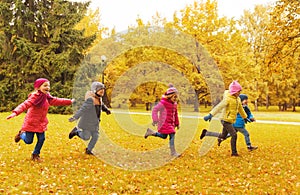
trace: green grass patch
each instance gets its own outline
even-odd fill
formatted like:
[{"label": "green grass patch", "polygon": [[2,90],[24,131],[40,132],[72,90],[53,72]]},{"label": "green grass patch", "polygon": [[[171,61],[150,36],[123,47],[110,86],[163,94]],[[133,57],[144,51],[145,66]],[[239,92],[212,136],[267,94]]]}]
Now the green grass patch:
[{"label": "green grass patch", "polygon": [[[36,138],[33,145],[26,145],[22,142],[14,143],[13,138],[22,125],[24,114],[9,120],[4,119],[10,113],[0,113],[0,126],[2,135],[0,137],[0,194],[126,194],[299,194],[300,185],[299,178],[300,144],[299,140],[300,132],[300,126],[252,123],[247,126],[251,136],[252,143],[259,147],[257,151],[248,152],[242,135],[238,133],[238,141],[237,146],[240,157],[230,157],[230,140],[225,140],[219,148],[215,143],[211,150],[204,156],[199,156],[199,149],[204,141],[198,139],[202,129],[208,127],[208,123],[200,119],[189,146],[183,149],[176,145],[179,149],[184,150],[182,156],[160,167],[144,171],[131,171],[117,168],[95,157],[84,155],[85,143],[77,138],[68,139],[68,133],[76,123],[68,123],[69,115],[57,115],[49,114],[48,117],[50,122],[46,134],[46,140],[41,155],[43,162],[39,163],[30,161],[31,153],[36,142]],[[107,136],[118,146],[138,151],[148,151],[168,144],[168,140],[151,137],[145,140],[143,135],[147,127],[150,127],[151,120],[149,115],[133,115],[129,118],[123,117],[117,118],[103,114],[101,124]],[[284,117],[282,112],[262,113],[254,113],[260,121],[262,115],[265,120],[277,119],[281,121]],[[185,120],[179,131],[189,131],[195,121]],[[299,113],[288,113],[288,121],[299,121]],[[178,132],[176,139],[185,135]],[[109,145],[105,149],[109,150]]]}]

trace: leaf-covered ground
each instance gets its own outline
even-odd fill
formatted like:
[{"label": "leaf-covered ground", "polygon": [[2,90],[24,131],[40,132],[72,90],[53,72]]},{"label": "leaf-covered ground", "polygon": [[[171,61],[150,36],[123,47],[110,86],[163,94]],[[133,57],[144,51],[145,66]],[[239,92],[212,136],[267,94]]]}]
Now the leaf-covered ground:
[{"label": "leaf-covered ground", "polygon": [[[106,163],[96,157],[84,154],[85,143],[77,138],[69,140],[68,134],[75,124],[66,121],[71,116],[61,115],[47,115],[50,121],[46,135],[46,140],[41,155],[43,162],[34,162],[29,159],[35,143],[31,145],[26,145],[22,142],[14,143],[13,138],[20,128],[23,120],[24,114],[8,121],[5,118],[9,113],[0,113],[0,194],[123,194],[300,194],[300,173],[299,169],[300,159],[300,126],[293,126],[270,124],[253,123],[247,126],[251,136],[252,143],[259,147],[257,151],[247,152],[242,134],[238,134],[238,151],[241,157],[230,157],[230,140],[223,142],[219,148],[215,142],[213,148],[204,156],[199,156],[199,149],[203,141],[198,139],[203,127],[207,127],[207,123],[201,120],[197,131],[192,141],[180,158],[175,159],[164,166],[146,171],[133,171],[121,169]],[[108,135],[121,146],[139,150],[149,150],[162,144],[167,144],[167,140],[150,137],[146,140],[141,136],[131,135],[127,133],[122,134],[122,130],[110,116],[103,115],[101,125],[108,131]],[[138,120],[150,122],[148,116],[140,116]],[[300,118],[297,113],[289,117]],[[188,131],[185,126],[181,131]]]}]

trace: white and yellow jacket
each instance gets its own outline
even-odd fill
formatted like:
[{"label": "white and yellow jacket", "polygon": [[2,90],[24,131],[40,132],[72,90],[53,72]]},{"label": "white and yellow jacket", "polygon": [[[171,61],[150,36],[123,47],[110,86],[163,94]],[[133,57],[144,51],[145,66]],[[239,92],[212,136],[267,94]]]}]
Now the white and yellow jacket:
[{"label": "white and yellow jacket", "polygon": [[221,119],[225,121],[233,124],[236,120],[237,114],[239,112],[242,117],[243,118],[247,118],[247,115],[242,106],[242,104],[240,98],[232,95],[231,94],[225,91],[223,100],[216,106],[211,110],[210,114],[213,116],[214,116],[219,113],[221,113]]}]

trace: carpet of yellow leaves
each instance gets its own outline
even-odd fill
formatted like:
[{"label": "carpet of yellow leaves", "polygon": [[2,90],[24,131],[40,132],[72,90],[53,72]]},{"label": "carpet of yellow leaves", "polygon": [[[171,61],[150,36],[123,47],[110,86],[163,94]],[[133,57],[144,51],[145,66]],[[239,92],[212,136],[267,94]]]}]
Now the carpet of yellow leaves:
[{"label": "carpet of yellow leaves", "polygon": [[[14,143],[13,138],[20,128],[23,120],[22,115],[8,121],[5,118],[9,113],[0,113],[0,194],[110,194],[114,195],[121,194],[300,194],[300,171],[299,166],[300,162],[300,130],[299,126],[251,123],[247,128],[250,132],[252,144],[259,147],[257,151],[247,152],[242,134],[238,134],[238,151],[241,157],[230,157],[230,140],[223,142],[219,148],[216,144],[204,157],[198,154],[202,141],[198,139],[202,128],[206,127],[207,123],[201,121],[197,132],[189,147],[184,151],[182,156],[159,168],[146,171],[130,171],[117,168],[106,163],[95,157],[84,154],[85,143],[76,138],[69,140],[68,135],[74,124],[67,122],[69,116],[63,115],[49,115],[49,124],[45,143],[41,153],[44,162],[34,162],[29,159],[34,145],[26,145],[22,142]],[[147,146],[143,137],[136,137],[124,136],[125,142],[131,143],[131,147]],[[109,117],[104,115],[101,124],[112,131],[114,130]],[[167,140],[153,139],[146,142],[150,142],[167,143]],[[295,118],[299,118],[299,114],[295,113]]]}]

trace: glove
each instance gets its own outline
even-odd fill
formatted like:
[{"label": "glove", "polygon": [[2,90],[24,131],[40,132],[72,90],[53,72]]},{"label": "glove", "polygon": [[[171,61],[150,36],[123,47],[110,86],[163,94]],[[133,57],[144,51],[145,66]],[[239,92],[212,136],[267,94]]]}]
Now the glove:
[{"label": "glove", "polygon": [[72,117],[67,120],[70,122],[72,122],[76,120],[76,118]]},{"label": "glove", "polygon": [[6,118],[7,120],[12,118],[18,115],[14,112],[11,114]]},{"label": "glove", "polygon": [[154,126],[156,126],[158,123],[158,121],[153,121],[152,124]]},{"label": "glove", "polygon": [[253,122],[249,119],[247,118],[244,118],[244,122],[246,123],[250,122],[249,123]]},{"label": "glove", "polygon": [[109,111],[108,109],[106,112],[107,115],[110,115],[111,113],[110,109]]},{"label": "glove", "polygon": [[207,121],[209,121],[210,122],[213,116],[211,114],[207,114],[209,115],[204,116],[204,120]]}]

